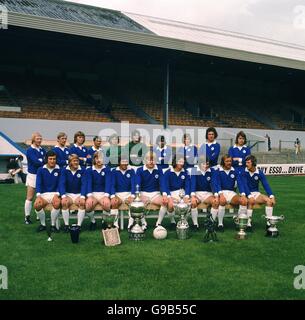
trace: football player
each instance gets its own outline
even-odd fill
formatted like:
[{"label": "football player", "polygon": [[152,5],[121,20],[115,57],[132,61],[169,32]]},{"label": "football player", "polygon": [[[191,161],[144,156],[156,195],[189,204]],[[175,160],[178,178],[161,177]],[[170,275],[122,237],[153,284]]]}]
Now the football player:
[{"label": "football player", "polygon": [[[224,231],[223,220],[225,213],[225,208],[226,204],[230,204],[234,206],[239,205],[239,213],[247,212],[247,199],[245,189],[241,175],[233,168],[232,163],[233,160],[231,156],[227,155],[224,155],[221,160],[221,164],[220,168],[216,171],[217,182],[218,186],[219,201],[218,216],[218,230],[222,232]],[[236,184],[239,190],[240,196],[235,192],[235,186]]]},{"label": "football player", "polygon": [[[90,156],[87,161],[87,165],[90,165],[91,167],[93,160],[93,156],[95,152],[102,152],[104,155],[104,151],[102,147],[101,146],[102,142],[101,137],[97,136],[94,136],[93,141],[93,146],[92,146],[88,149],[88,153]],[[104,156],[105,165],[106,163],[105,158]]]},{"label": "football player", "polygon": [[218,212],[219,200],[217,178],[217,174],[214,168],[211,168],[211,163],[207,157],[200,156],[198,160],[198,166],[193,168],[191,175],[191,215],[193,222],[194,227],[197,229],[199,228],[198,219],[198,210],[197,208],[200,203],[211,205],[211,211],[212,217],[215,222]]},{"label": "football player", "polygon": [[187,133],[183,135],[183,142],[184,146],[179,148],[177,152],[177,154],[182,154],[185,159],[185,169],[192,168],[197,163],[198,151],[196,146],[191,143],[192,141],[191,135]]},{"label": "football player", "polygon": [[220,144],[215,140],[218,136],[218,134],[215,128],[211,127],[206,130],[206,143],[202,144],[199,150],[199,154],[200,156],[204,156],[209,159],[210,167],[216,167],[218,163],[218,160],[220,152]]},{"label": "football player", "polygon": [[79,163],[82,167],[86,167],[89,160],[89,165],[91,157],[89,153],[87,148],[84,146],[85,138],[85,134],[81,131],[79,131],[75,133],[74,138],[74,143],[70,148],[70,154],[74,154],[78,155],[79,159]]},{"label": "football player", "polygon": [[[115,169],[112,170],[111,175],[111,209],[114,214],[118,215],[118,209],[121,204],[125,202],[129,204],[134,200],[135,196],[135,172],[128,164],[128,156],[122,156],[119,160],[119,166]],[[128,231],[134,223],[134,219],[131,216],[129,211]],[[118,227],[118,223],[114,224]]]},{"label": "football player", "polygon": [[52,149],[56,154],[57,164],[62,168],[68,165],[68,161],[69,155],[70,154],[69,150],[66,146],[67,139],[67,135],[65,133],[61,132],[57,135],[57,145]]},{"label": "football player", "polygon": [[60,171],[60,167],[56,164],[57,160],[56,153],[51,150],[46,153],[46,164],[38,169],[37,173],[36,186],[36,199],[34,205],[34,207],[40,219],[40,225],[38,231],[46,230],[46,222],[44,209],[48,204],[52,204],[51,217],[51,232],[56,232],[60,231],[55,227],[60,209],[59,187]]},{"label": "football player", "polygon": [[129,155],[129,161],[130,165],[134,168],[135,172],[139,167],[143,166],[143,159],[145,155],[147,152],[147,146],[143,143],[141,141],[141,136],[139,131],[138,130],[134,130],[131,135],[131,141],[125,145],[124,150],[121,152],[125,155]]},{"label": "football player", "polygon": [[[87,215],[91,218],[90,230],[96,230],[96,223],[94,217],[94,207],[99,203],[104,211],[109,212],[110,210],[110,203],[111,179],[111,172],[110,168],[104,165],[104,156],[102,152],[95,152],[93,156],[93,166],[86,170],[86,190],[87,194],[86,207]],[[117,216],[115,225],[117,225]]]},{"label": "football player", "polygon": [[[188,171],[184,169],[185,161],[183,155],[174,156],[172,167],[164,173],[164,183],[166,191],[168,198],[168,205],[167,203],[168,210],[168,214],[171,218],[171,223],[172,227],[176,226],[174,215],[174,204],[180,201],[180,192],[183,191],[184,193],[184,201],[189,204],[190,200],[190,177]],[[161,215],[158,224],[161,224],[163,218]]]},{"label": "football player", "polygon": [[[242,174],[243,179],[246,187],[247,193],[249,200],[247,213],[249,218],[248,227],[247,229],[250,230],[252,229],[251,220],[252,220],[253,208],[254,204],[260,204],[265,205],[265,213],[267,217],[271,217],[273,214],[273,208],[276,202],[275,197],[268,182],[264,173],[256,168],[257,162],[256,157],[252,155],[248,155],[245,160],[246,162],[246,168]],[[259,184],[261,183],[267,195],[263,194],[259,192]]]},{"label": "football player", "polygon": [[164,136],[158,136],[156,140],[156,144],[153,149],[153,151],[156,155],[157,159],[157,165],[159,169],[160,167],[163,171],[164,172],[168,169],[171,162],[172,154],[172,148],[168,145],[166,145],[166,141]]},{"label": "football player", "polygon": [[[146,204],[150,203],[155,204],[161,206],[159,212],[159,217],[157,221],[156,226],[160,225],[164,217],[167,212],[167,208],[168,200],[165,186],[164,185],[164,180],[163,171],[157,167],[156,162],[156,155],[152,152],[148,152],[144,158],[144,166],[140,167],[136,172],[136,189],[138,185],[141,193],[141,200]],[[142,226],[145,230],[147,227],[147,223],[144,217],[142,220]]]},{"label": "football player", "polygon": [[251,152],[250,148],[246,145],[247,143],[247,139],[245,134],[243,131],[239,131],[236,136],[235,145],[229,148],[229,152],[228,153],[230,157],[232,157],[233,161],[232,165],[237,172],[240,173],[245,169],[245,157],[251,154]]},{"label": "football player", "polygon": [[[31,224],[30,214],[32,207],[32,201],[34,197],[35,193],[36,185],[36,178],[37,170],[44,165],[44,160],[46,152],[41,146],[42,141],[42,137],[40,133],[37,132],[32,134],[31,145],[27,150],[26,155],[27,156],[28,172],[26,179],[26,183],[27,191],[24,209],[25,211],[25,224]],[[37,221],[39,218],[37,215]]]},{"label": "football player", "polygon": [[67,232],[69,231],[69,208],[72,204],[76,204],[78,207],[78,226],[81,226],[85,215],[85,200],[86,190],[85,169],[80,166],[79,157],[75,154],[71,154],[68,159],[69,163],[67,167],[64,167],[61,171],[60,179],[59,184],[59,190],[61,198],[62,214],[65,226],[64,227],[64,231]]}]

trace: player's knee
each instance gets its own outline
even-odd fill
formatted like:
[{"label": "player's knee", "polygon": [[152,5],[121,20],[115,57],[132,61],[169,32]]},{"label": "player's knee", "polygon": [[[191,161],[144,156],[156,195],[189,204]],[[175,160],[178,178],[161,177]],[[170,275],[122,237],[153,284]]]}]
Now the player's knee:
[{"label": "player's knee", "polygon": [[226,205],[226,201],[224,200],[220,200],[219,203],[220,206],[225,206]]},{"label": "player's knee", "polygon": [[247,206],[247,199],[243,198],[240,198],[239,203],[239,204],[243,206]]},{"label": "player's knee", "polygon": [[57,210],[58,209],[60,208],[60,203],[61,205],[60,200],[56,200],[52,202],[52,204],[53,208]]},{"label": "player's knee", "polygon": [[113,209],[117,209],[119,206],[119,200],[117,198],[113,198],[112,200],[111,198],[111,206]]},{"label": "player's knee", "polygon": [[38,200],[36,200],[34,204],[34,209],[39,211],[40,210],[42,209],[42,204],[43,206],[42,201]]},{"label": "player's knee", "polygon": [[67,199],[63,199],[61,202],[62,207],[64,210],[68,209],[68,206],[69,204]]},{"label": "player's knee", "polygon": [[270,202],[269,198],[266,202],[266,206],[269,207],[273,207],[273,204],[271,200]]}]

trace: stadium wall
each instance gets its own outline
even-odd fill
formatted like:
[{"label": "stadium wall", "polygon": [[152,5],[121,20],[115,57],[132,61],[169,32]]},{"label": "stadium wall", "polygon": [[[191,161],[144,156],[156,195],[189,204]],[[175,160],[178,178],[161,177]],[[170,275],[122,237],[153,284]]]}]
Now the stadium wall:
[{"label": "stadium wall", "polygon": [[[90,122],[72,121],[50,120],[18,119],[12,118],[0,118],[0,129],[15,142],[22,143],[29,139],[32,133],[36,131],[40,132],[45,140],[55,140],[58,132],[63,131],[67,133],[69,141],[71,142],[76,131],[81,130],[89,137],[100,134],[104,137],[111,135],[115,132],[119,135],[125,136],[125,140],[130,133],[134,129],[146,130],[149,136],[145,142],[150,143],[149,139],[154,141],[157,135],[161,133],[162,125],[140,124],[124,124],[122,128],[121,123],[105,122]],[[282,149],[294,149],[294,142],[297,137],[301,140],[301,145],[305,140],[305,132],[301,131],[290,131],[265,129],[267,130],[240,128],[217,128],[219,135],[218,139],[223,147],[229,146],[232,141],[234,142],[236,133],[241,130],[245,131],[249,140],[251,141],[251,145],[256,141],[261,141],[252,150],[256,152],[265,152],[267,149],[267,140],[265,137],[266,133],[270,136],[272,149],[278,149],[280,140],[289,142],[282,143]],[[194,138],[194,143],[201,143],[206,140],[204,138],[206,128],[181,126],[170,126],[170,131],[178,130],[192,134]],[[200,137],[199,142],[196,137]]]}]

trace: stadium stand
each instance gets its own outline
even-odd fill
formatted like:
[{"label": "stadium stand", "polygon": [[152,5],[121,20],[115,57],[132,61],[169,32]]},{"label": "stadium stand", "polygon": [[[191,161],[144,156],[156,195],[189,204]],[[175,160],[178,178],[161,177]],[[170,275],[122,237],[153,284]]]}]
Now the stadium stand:
[{"label": "stadium stand", "polygon": [[98,121],[103,122],[112,120],[106,113],[102,113],[94,108],[95,107],[83,101],[67,88],[64,83],[57,79],[47,78],[31,79],[27,78],[26,80],[17,79],[12,80],[6,79],[5,83],[8,90],[16,99],[21,107],[21,112],[16,112],[0,111],[0,117],[9,117],[58,120],[71,120],[94,121]]}]

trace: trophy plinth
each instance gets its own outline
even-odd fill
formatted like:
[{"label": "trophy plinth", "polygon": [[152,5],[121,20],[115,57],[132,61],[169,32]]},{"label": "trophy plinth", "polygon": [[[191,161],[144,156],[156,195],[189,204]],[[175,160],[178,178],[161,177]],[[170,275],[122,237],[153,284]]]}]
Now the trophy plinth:
[{"label": "trophy plinth", "polygon": [[235,238],[238,240],[243,240],[247,239],[247,235],[245,231],[249,219],[247,215],[247,214],[242,213],[237,216],[233,217],[235,224],[239,227],[239,231],[236,235]]},{"label": "trophy plinth", "polygon": [[270,225],[268,229],[267,228],[266,236],[268,237],[275,238],[279,236],[279,232],[277,227],[277,223],[284,220],[284,216],[282,215],[280,216],[273,216],[267,217],[269,216],[264,216],[262,217],[266,218],[267,222],[269,222]]},{"label": "trophy plinth", "polygon": [[103,218],[107,226],[107,228],[102,230],[102,235],[106,246],[115,246],[121,244],[121,241],[119,232],[117,227],[114,227],[114,222],[117,217],[114,214],[106,213]]},{"label": "trophy plinth", "polygon": [[190,211],[190,204],[185,203],[183,199],[184,195],[184,194],[183,190],[181,190],[179,195],[180,197],[180,201],[174,206],[175,212],[176,214],[180,216],[180,219],[177,224],[176,230],[177,238],[180,240],[185,240],[189,238],[189,225],[186,219],[185,218],[186,214]]},{"label": "trophy plinth", "polygon": [[129,238],[130,240],[139,241],[143,240],[145,237],[145,232],[140,224],[141,224],[141,220],[144,216],[145,212],[145,206],[143,202],[141,201],[140,196],[139,187],[137,184],[136,189],[136,196],[134,200],[130,205],[130,213],[131,217],[135,220],[135,224],[132,227],[129,234]]}]

